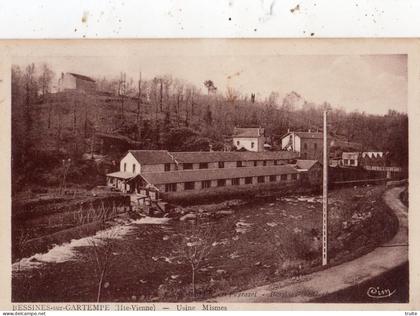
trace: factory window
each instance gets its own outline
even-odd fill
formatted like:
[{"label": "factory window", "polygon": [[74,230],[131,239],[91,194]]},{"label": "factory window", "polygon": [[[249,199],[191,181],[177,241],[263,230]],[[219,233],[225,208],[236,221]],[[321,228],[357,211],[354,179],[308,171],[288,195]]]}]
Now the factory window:
[{"label": "factory window", "polygon": [[263,166],[267,166],[267,161],[263,161]]},{"label": "factory window", "polygon": [[223,161],[219,161],[218,163],[218,167],[220,168],[224,168],[224,162]]},{"label": "factory window", "polygon": [[170,184],[165,184],[165,191],[168,192],[174,192],[176,191],[176,187],[177,187],[176,183],[168,183]]},{"label": "factory window", "polygon": [[164,171],[170,171],[170,163],[165,163],[164,167]]},{"label": "factory window", "polygon": [[184,186],[185,190],[194,190],[195,184],[194,182],[185,182]]},{"label": "factory window", "polygon": [[288,180],[287,179],[287,175],[286,174],[282,174],[281,176],[281,180],[284,181]]},{"label": "factory window", "polygon": [[246,177],[245,180],[245,184],[252,184],[252,177]]},{"label": "factory window", "polygon": [[222,187],[220,186],[225,186],[226,184],[226,180],[224,179],[220,179],[218,180],[217,181],[217,186]]},{"label": "factory window", "polygon": [[136,166],[134,163],[132,166],[132,172],[135,173],[136,167]]},{"label": "factory window", "polygon": [[186,170],[193,169],[193,164],[191,163],[183,163],[183,169]]},{"label": "factory window", "polygon": [[314,148],[316,151],[317,147],[317,143],[314,143]]},{"label": "factory window", "polygon": [[263,176],[258,176],[257,181],[259,183],[264,183],[265,181],[265,177]]},{"label": "factory window", "polygon": [[254,142],[251,142],[251,148],[254,148]]},{"label": "factory window", "polygon": [[125,169],[127,169],[127,165],[128,164],[124,163],[124,172],[128,171]]},{"label": "factory window", "polygon": [[205,180],[203,181],[202,182],[202,189],[209,188],[211,187],[211,181],[209,180]]},{"label": "factory window", "polygon": [[199,169],[208,169],[208,163],[199,163]]},{"label": "factory window", "polygon": [[236,166],[239,167],[243,167],[242,161],[237,161]]},{"label": "factory window", "polygon": [[304,143],[303,148],[306,150],[308,147],[307,143]]},{"label": "factory window", "polygon": [[258,162],[256,161],[254,161],[254,166],[257,166]]},{"label": "factory window", "polygon": [[276,175],[270,175],[270,182],[275,182],[276,180]]},{"label": "factory window", "polygon": [[292,174],[291,176],[292,180],[296,180],[297,178],[297,174]]},{"label": "factory window", "polygon": [[233,186],[234,185],[239,185],[240,183],[240,179],[238,178],[234,178],[231,180]]}]

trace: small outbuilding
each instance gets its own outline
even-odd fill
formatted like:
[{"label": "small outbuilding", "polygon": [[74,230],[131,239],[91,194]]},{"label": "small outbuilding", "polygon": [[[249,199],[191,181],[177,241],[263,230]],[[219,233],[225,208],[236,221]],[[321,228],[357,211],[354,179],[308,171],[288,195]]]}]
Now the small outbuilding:
[{"label": "small outbuilding", "polygon": [[313,186],[318,186],[322,184],[322,164],[317,160],[297,160],[296,163],[295,167],[301,175],[301,180],[302,184],[305,184]]}]

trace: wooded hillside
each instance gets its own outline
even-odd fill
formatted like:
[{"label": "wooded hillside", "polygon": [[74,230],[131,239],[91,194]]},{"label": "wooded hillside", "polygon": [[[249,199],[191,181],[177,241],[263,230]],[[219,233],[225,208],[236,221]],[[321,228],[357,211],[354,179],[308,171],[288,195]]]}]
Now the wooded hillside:
[{"label": "wooded hillside", "polygon": [[209,150],[209,144],[215,150],[222,150],[226,139],[230,137],[234,127],[264,127],[267,135],[271,138],[275,149],[279,149],[277,143],[281,135],[285,134],[288,129],[295,131],[312,130],[322,130],[322,112],[326,107],[329,111],[329,127],[331,135],[337,135],[349,141],[362,143],[364,150],[374,150],[389,151],[398,164],[406,166],[408,162],[408,115],[391,110],[385,115],[373,115],[362,112],[347,112],[337,105],[315,104],[293,91],[283,97],[273,92],[265,99],[256,99],[255,94],[243,95],[230,87],[226,93],[219,92],[216,83],[210,79],[202,83],[187,83],[169,75],[135,81],[122,73],[115,78],[96,78],[97,86],[97,93],[69,92],[52,93],[51,87],[56,80],[54,72],[46,64],[38,65],[30,64],[24,70],[15,65],[12,70],[12,119],[13,171],[19,173],[25,171],[38,152],[55,154],[61,157],[71,157],[78,160],[84,152],[91,152],[92,136],[98,132],[125,136],[138,142],[141,149],[167,149],[173,151]]}]

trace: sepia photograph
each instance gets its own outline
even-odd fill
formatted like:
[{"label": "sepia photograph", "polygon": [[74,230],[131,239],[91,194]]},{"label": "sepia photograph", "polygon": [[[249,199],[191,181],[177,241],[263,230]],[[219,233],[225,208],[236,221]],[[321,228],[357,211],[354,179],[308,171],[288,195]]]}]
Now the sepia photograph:
[{"label": "sepia photograph", "polygon": [[409,129],[408,124],[408,53],[381,53],[340,49],[306,50],[282,50],[279,41],[192,40],[138,40],[122,45],[92,41],[82,50],[62,44],[60,52],[44,47],[34,54],[22,49],[10,59],[11,143],[11,303],[37,302],[136,303],[164,302],[177,303],[177,310],[189,310],[183,303],[199,302],[204,310],[218,310],[223,303],[410,303],[410,290],[408,220]]}]

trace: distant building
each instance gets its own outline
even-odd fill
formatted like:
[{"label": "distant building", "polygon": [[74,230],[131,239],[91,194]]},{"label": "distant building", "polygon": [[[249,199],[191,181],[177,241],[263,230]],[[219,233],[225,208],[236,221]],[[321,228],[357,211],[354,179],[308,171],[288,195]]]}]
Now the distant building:
[{"label": "distant building", "polygon": [[348,167],[356,167],[360,166],[360,152],[343,152],[342,155],[342,165]]},{"label": "distant building", "polygon": [[58,82],[58,92],[71,91],[82,91],[86,93],[96,91],[96,81],[91,78],[83,75],[72,73],[66,72],[68,73],[62,73],[60,78]]},{"label": "distant building", "polygon": [[301,180],[302,184],[308,184],[312,186],[318,186],[322,184],[322,164],[317,160],[297,160],[295,166],[295,167],[301,175]]},{"label": "distant building", "polygon": [[308,160],[315,160],[322,161],[323,149],[323,134],[319,132],[289,132],[285,135],[281,137],[281,149],[284,150],[291,151],[299,153],[301,159]]},{"label": "distant building", "polygon": [[346,167],[362,167],[371,166],[369,167],[376,166],[386,166],[386,155],[382,152],[378,152],[371,151],[367,152],[342,152],[342,165]]},{"label": "distant building", "polygon": [[238,150],[245,149],[249,151],[260,152],[264,151],[264,145],[266,140],[265,135],[264,128],[239,128],[235,127],[233,134],[233,144]]},{"label": "distant building", "polygon": [[[323,132],[289,132],[287,134],[281,137],[281,150],[293,151],[299,153],[301,159],[308,160],[317,160],[321,162],[323,157]],[[342,158],[342,152],[361,151],[362,144],[354,142],[349,142],[339,138],[328,136],[329,146],[329,154],[330,162],[337,164]]]}]

